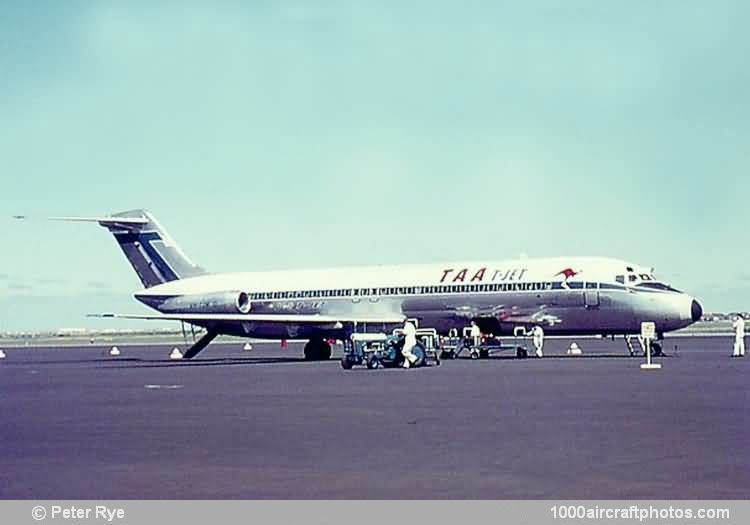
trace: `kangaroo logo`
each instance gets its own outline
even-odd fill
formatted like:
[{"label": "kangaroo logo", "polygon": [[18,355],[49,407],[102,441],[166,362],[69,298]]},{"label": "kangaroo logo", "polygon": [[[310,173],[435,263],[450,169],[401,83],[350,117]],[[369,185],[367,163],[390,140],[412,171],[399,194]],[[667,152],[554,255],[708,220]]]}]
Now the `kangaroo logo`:
[{"label": "kangaroo logo", "polygon": [[568,280],[577,275],[581,273],[581,271],[575,271],[571,268],[566,268],[556,274],[555,273],[555,277],[563,275],[563,279],[561,285],[564,289],[570,289],[568,284]]}]

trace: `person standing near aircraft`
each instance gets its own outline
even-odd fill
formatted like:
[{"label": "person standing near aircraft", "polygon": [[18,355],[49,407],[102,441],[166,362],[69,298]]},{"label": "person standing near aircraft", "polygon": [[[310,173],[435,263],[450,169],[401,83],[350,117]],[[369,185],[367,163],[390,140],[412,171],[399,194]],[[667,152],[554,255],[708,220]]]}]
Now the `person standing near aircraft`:
[{"label": "person standing near aircraft", "polygon": [[476,349],[481,345],[482,334],[480,329],[475,321],[471,322],[470,336],[472,339],[473,348]]},{"label": "person standing near aircraft", "polygon": [[543,357],[544,334],[544,330],[540,326],[536,325],[532,330],[533,346],[534,344],[536,356],[540,358]]},{"label": "person standing near aircraft", "polygon": [[417,356],[411,352],[412,350],[417,343],[416,336],[416,328],[414,324],[408,320],[404,324],[403,330],[405,338],[403,347],[401,352],[404,357],[404,362],[403,367],[408,369],[417,360]]},{"label": "person standing near aircraft", "polygon": [[745,353],[745,346],[744,342],[745,332],[745,321],[742,315],[738,314],[733,324],[733,328],[735,329],[735,339],[733,357],[744,357]]}]

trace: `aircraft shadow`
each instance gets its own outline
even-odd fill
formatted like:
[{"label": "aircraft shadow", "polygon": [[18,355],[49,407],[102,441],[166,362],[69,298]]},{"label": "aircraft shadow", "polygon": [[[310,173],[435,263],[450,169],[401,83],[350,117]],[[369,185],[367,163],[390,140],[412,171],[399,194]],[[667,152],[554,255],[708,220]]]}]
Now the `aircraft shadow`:
[{"label": "aircraft shadow", "polygon": [[[186,360],[167,360],[136,358],[107,358],[75,359],[61,360],[63,359],[14,362],[7,362],[2,366],[29,367],[38,367],[52,365],[103,365],[107,368],[156,368],[171,367],[208,366],[229,366],[242,365],[246,366],[276,364],[289,364],[314,363],[301,357],[258,357],[256,358],[221,358]],[[330,359],[331,362],[339,360],[337,359]]]},{"label": "aircraft shadow", "polygon": [[143,360],[136,358],[92,358],[90,359],[60,359],[42,360],[20,361],[11,361],[6,363],[2,366],[31,366],[54,365],[68,365],[104,363],[125,362],[138,362]]},{"label": "aircraft shadow", "polygon": [[[269,357],[267,358],[259,357],[257,358],[220,358],[206,359],[184,360],[159,360],[139,359],[133,360],[138,362],[138,368],[191,367],[230,366],[252,366],[276,364],[311,364],[316,362],[307,360],[302,357]],[[130,368],[130,366],[120,366],[114,365],[109,368]],[[324,363],[327,361],[316,361],[319,363]],[[329,361],[336,361],[333,358]]]},{"label": "aircraft shadow", "polygon": [[[15,362],[6,362],[3,366],[28,367],[51,365],[95,365],[113,369],[124,368],[206,367],[217,366],[254,366],[280,364],[290,364],[339,363],[340,357],[333,357],[326,361],[309,361],[302,357],[246,357],[204,358],[189,360],[154,359],[123,357],[101,358],[87,359],[61,359]],[[548,355],[540,359],[545,361],[554,360],[588,360],[593,359],[636,360],[646,358],[640,355],[635,356],[612,354],[588,354],[579,356],[563,355]],[[522,359],[512,355],[492,355],[476,360],[480,362],[493,361],[539,361],[537,357],[532,356]],[[451,359],[442,358],[439,363],[444,364],[454,361],[474,361],[470,356],[459,356]],[[676,355],[664,354],[656,359],[677,357]]]}]

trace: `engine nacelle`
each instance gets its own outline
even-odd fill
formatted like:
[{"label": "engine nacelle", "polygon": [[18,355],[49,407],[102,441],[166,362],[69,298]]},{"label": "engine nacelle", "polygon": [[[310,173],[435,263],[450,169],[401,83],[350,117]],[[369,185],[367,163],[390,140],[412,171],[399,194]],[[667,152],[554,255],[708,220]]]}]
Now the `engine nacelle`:
[{"label": "engine nacelle", "polygon": [[187,295],[170,298],[162,302],[157,308],[164,313],[196,313],[219,314],[234,314],[238,313],[245,314],[250,313],[252,306],[249,295],[245,292],[221,292],[217,293]]}]

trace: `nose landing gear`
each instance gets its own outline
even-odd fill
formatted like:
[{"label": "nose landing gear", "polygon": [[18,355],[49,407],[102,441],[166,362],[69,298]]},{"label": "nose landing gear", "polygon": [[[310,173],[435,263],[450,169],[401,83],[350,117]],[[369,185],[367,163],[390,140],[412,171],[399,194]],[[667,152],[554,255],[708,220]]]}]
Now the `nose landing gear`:
[{"label": "nose landing gear", "polygon": [[[632,340],[635,336],[642,350],[641,354],[645,354],[645,344],[643,340],[638,336],[626,335],[625,339],[629,352],[630,356],[635,356],[636,352]],[[656,357],[663,356],[663,351],[661,343],[654,341],[651,344],[651,354]]]}]

